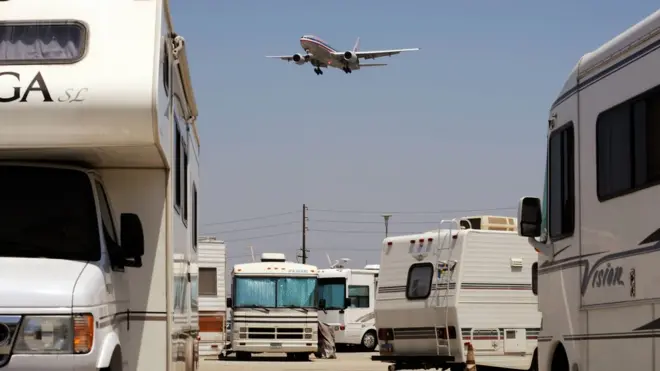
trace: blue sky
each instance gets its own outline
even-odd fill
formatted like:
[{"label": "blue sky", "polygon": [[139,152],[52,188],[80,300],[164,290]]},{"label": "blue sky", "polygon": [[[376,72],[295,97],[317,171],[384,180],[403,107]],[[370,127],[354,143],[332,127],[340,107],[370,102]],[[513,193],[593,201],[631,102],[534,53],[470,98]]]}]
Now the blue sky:
[{"label": "blue sky", "polygon": [[[309,263],[327,266],[326,252],[334,259],[350,257],[355,267],[378,262],[384,227],[380,211],[393,211],[390,227],[391,234],[429,230],[442,218],[480,214],[514,215],[518,198],[525,195],[542,195],[547,111],[570,71],[582,55],[594,49],[658,9],[651,0],[621,1],[597,0],[515,1],[345,1],[323,2],[292,0],[283,1],[171,0],[176,31],[186,38],[193,82],[200,111],[199,124],[202,143],[200,231],[226,240],[231,264],[247,261],[251,244],[257,252],[283,252],[292,260],[301,244],[301,204],[309,205]],[[349,75],[333,69],[318,77],[310,67],[263,58],[267,55],[290,55],[301,51],[298,39],[304,34],[316,34],[339,50],[349,50],[359,35],[361,50],[418,47],[423,50],[382,59],[388,67],[361,70]],[[287,212],[291,214],[237,223],[219,223]],[[320,210],[355,210],[340,213]],[[507,210],[476,211],[500,207]],[[472,210],[463,212],[441,212],[447,210]]]}]

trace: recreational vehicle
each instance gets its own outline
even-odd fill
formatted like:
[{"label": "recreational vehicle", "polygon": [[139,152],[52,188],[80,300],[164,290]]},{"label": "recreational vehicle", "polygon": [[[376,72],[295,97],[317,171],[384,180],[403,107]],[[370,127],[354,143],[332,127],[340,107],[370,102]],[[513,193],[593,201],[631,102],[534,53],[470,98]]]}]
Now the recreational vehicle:
[{"label": "recreational vehicle", "polygon": [[174,32],[167,1],[60,1],[12,0],[0,3],[0,210],[0,368],[7,370],[109,370],[114,371],[195,370],[196,325],[189,320],[191,296],[175,301],[180,289],[190,293],[189,283],[175,284],[175,272],[188,272],[195,258],[196,241],[199,140],[196,124],[197,111],[188,68],[185,40]]},{"label": "recreational vehicle", "polygon": [[200,356],[206,356],[219,357],[226,340],[225,324],[226,320],[226,290],[225,286],[226,268],[226,248],[224,242],[211,237],[201,237],[199,241],[198,253],[199,261],[198,265],[199,275],[199,307],[200,341]]},{"label": "recreational vehicle", "polygon": [[319,317],[320,321],[332,326],[335,334],[335,343],[339,345],[360,345],[367,350],[374,350],[378,344],[377,335],[373,310],[379,270],[379,265],[368,265],[363,269],[353,269],[345,268],[344,264],[338,263],[331,268],[319,270],[318,291],[319,299],[325,299],[325,309],[319,311]]},{"label": "recreational vehicle", "polygon": [[255,353],[285,353],[290,360],[307,360],[318,348],[318,321],[316,292],[318,273],[317,266],[287,262],[284,254],[264,253],[261,257],[261,261],[234,265],[232,272],[232,297],[227,299],[227,306],[232,309],[231,352],[235,352],[238,359],[247,360]]},{"label": "recreational vehicle", "polygon": [[527,238],[539,254],[538,264],[533,271],[543,323],[539,338],[539,371],[611,371],[625,369],[660,370],[660,343],[654,339],[660,336],[659,274],[654,259],[660,257],[660,231],[657,224],[660,211],[653,206],[660,197],[660,148],[654,135],[660,134],[660,76],[657,72],[660,64],[660,9],[594,51],[581,56],[549,111],[547,157],[543,201],[533,197],[524,197],[519,204],[519,233]]},{"label": "recreational vehicle", "polygon": [[440,229],[418,234],[385,238],[382,248],[379,281],[375,309],[380,351],[371,359],[391,363],[390,370],[408,369],[443,368],[462,371],[466,363],[465,344],[470,343],[473,347],[477,365],[520,370],[535,369],[535,352],[541,319],[537,306],[537,298],[532,294],[531,268],[538,258],[525,240],[516,234],[514,217],[482,216],[440,222]]}]

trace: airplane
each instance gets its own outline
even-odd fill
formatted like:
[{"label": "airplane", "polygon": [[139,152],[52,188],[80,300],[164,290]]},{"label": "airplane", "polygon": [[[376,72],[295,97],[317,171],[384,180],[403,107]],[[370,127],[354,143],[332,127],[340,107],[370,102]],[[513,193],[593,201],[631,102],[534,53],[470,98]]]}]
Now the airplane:
[{"label": "airplane", "polygon": [[308,62],[315,67],[314,71],[318,76],[323,74],[322,68],[332,67],[341,69],[347,74],[352,73],[353,70],[358,70],[363,67],[367,67],[386,66],[388,64],[376,63],[360,63],[360,59],[373,59],[381,57],[396,55],[402,52],[415,51],[421,50],[419,48],[399,49],[372,51],[359,51],[359,46],[360,38],[358,37],[352,50],[343,52],[337,50],[321,39],[312,35],[305,35],[300,38],[301,46],[305,52],[305,56],[297,53],[292,56],[265,56],[268,58],[278,58],[288,62],[293,61],[299,65],[303,65]]}]

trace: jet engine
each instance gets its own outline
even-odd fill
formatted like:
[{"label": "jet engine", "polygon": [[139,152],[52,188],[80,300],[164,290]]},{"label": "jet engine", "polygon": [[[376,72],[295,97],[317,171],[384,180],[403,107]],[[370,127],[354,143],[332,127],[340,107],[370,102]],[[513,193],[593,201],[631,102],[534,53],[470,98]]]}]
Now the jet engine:
[{"label": "jet engine", "polygon": [[357,62],[357,57],[354,53],[350,51],[346,51],[343,55],[344,61],[351,64]]},{"label": "jet engine", "polygon": [[293,60],[296,64],[301,65],[305,64],[309,59],[309,56],[307,55],[304,56],[298,53],[293,55]]}]

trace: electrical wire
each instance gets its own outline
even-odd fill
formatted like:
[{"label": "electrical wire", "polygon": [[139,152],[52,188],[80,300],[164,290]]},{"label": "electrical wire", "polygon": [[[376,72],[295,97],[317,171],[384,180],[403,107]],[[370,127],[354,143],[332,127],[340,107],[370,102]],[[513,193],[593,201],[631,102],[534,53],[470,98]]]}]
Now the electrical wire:
[{"label": "electrical wire", "polygon": [[204,233],[207,234],[221,234],[219,235],[225,234],[246,231],[255,230],[265,228],[270,228],[287,225],[295,224],[299,224],[302,222],[300,221],[289,221],[291,222],[286,222],[274,224],[257,226],[253,227],[244,228],[221,231],[210,232]]},{"label": "electrical wire", "polygon": [[321,209],[307,209],[310,211],[336,213],[365,214],[405,214],[409,215],[420,214],[438,214],[461,213],[469,213],[485,211],[507,211],[516,210],[516,207],[498,207],[496,208],[470,209],[454,209],[431,211],[374,211],[352,210]]},{"label": "electrical wire", "polygon": [[285,232],[266,235],[262,235],[250,237],[240,238],[228,240],[224,240],[226,244],[227,243],[230,243],[240,241],[252,240],[261,239],[279,236],[294,234],[298,234],[302,232],[300,231],[288,231],[290,232]]},{"label": "electrical wire", "polygon": [[[362,234],[382,234],[385,232],[381,231],[374,231],[352,230],[343,230],[323,229],[310,229],[309,231],[315,232],[336,233],[346,233],[351,234],[349,233]],[[415,234],[420,232],[418,231],[416,232],[389,232],[389,234]]]},{"label": "electrical wire", "polygon": [[[365,221],[343,220],[345,221],[339,220],[315,219],[310,219],[310,222],[327,223],[353,224],[376,224],[383,225],[383,221]],[[439,224],[440,220],[432,221],[394,221],[390,220],[389,223],[390,225],[397,224]]]},{"label": "electrical wire", "polygon": [[274,214],[264,215],[255,217],[240,219],[225,221],[221,222],[207,223],[201,225],[205,226],[222,225],[250,221],[265,219],[280,216],[296,214],[302,212],[299,210],[295,211],[292,211]]}]

